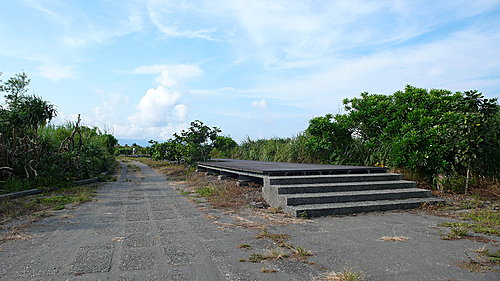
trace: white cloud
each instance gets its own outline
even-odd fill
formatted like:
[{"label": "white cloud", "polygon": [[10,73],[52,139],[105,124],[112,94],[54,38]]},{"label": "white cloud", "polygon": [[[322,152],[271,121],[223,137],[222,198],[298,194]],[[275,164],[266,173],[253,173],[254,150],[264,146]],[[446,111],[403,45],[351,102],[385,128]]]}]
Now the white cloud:
[{"label": "white cloud", "polygon": [[120,138],[135,139],[158,139],[165,140],[172,137],[173,133],[178,132],[186,128],[186,121],[188,109],[182,101],[187,91],[183,83],[186,79],[197,77],[203,73],[199,67],[190,65],[152,65],[150,66],[142,66],[135,69],[133,73],[144,74],[157,74],[158,86],[148,89],[137,104],[134,112],[127,118],[127,122],[116,122],[111,126],[115,135]]},{"label": "white cloud", "polygon": [[265,99],[261,99],[263,100],[253,101],[251,104],[252,106],[264,111],[267,110],[267,103]]},{"label": "white cloud", "polygon": [[75,73],[72,66],[67,66],[49,65],[39,66],[39,74],[44,77],[52,80],[56,82],[57,82],[62,79],[74,77]]},{"label": "white cloud", "polygon": [[177,104],[173,109],[173,115],[177,121],[183,122],[186,120],[187,114],[187,109],[186,105],[182,104]]},{"label": "white cloud", "polygon": [[467,30],[438,41],[394,49],[354,58],[338,59],[334,61],[326,61],[322,70],[304,74],[300,78],[294,77],[290,79],[271,79],[263,81],[252,91],[261,96],[275,99],[279,103],[312,110],[318,112],[336,112],[343,98],[356,96],[365,91],[372,93],[392,93],[397,90],[403,89],[406,84],[411,84],[418,87],[450,89],[454,91],[459,91],[484,88],[499,84],[495,78],[490,75],[500,68],[500,61],[490,59],[500,57],[500,33],[482,32],[478,30]]},{"label": "white cloud", "polygon": [[182,64],[175,65],[150,65],[137,67],[134,71],[134,73],[141,74],[161,74],[160,79],[161,84],[171,84],[171,82],[167,82],[172,79],[174,80],[173,84],[193,78],[201,76],[203,72],[198,66]]},{"label": "white cloud", "polygon": [[145,94],[141,99],[138,105],[137,105],[135,114],[130,117],[131,122],[146,127],[158,127],[167,125],[169,120],[171,120],[170,111],[174,107],[181,97],[180,93],[163,85],[160,85],[155,88],[148,89]]},{"label": "white cloud", "polygon": [[117,109],[124,108],[129,101],[128,97],[121,94],[107,94],[101,91],[100,95],[104,96],[104,98],[98,106],[94,108],[94,115],[97,120],[116,120],[116,113]]},{"label": "white cloud", "polygon": [[213,10],[217,7],[216,3],[211,3],[208,1],[185,1],[181,2],[177,1],[161,0],[149,0],[147,6],[147,10],[149,18],[154,25],[164,34],[170,37],[175,37],[194,38],[208,40],[213,40],[213,33],[216,32],[216,27],[211,27],[207,28],[207,21],[213,14]]}]

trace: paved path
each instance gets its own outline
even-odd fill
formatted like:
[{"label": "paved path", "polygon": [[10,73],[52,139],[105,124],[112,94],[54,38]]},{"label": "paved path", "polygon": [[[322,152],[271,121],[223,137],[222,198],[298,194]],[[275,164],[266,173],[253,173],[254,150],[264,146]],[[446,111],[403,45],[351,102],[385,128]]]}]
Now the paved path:
[{"label": "paved path", "polygon": [[[280,221],[267,227],[271,233],[289,233],[291,244],[301,246],[317,254],[309,260],[317,264],[310,264],[288,259],[262,263],[239,262],[244,258],[248,258],[251,253],[276,248],[272,241],[256,238],[257,229],[230,226],[254,220],[258,224],[255,214],[225,214],[216,210],[209,210],[208,217],[193,203],[179,195],[172,183],[142,164],[134,162],[141,170],[129,169],[124,165],[118,181],[104,184],[99,190],[96,201],[84,204],[73,210],[58,211],[55,216],[43,219],[27,230],[26,234],[33,238],[20,241],[9,241],[0,245],[0,280],[241,280],[310,280],[322,273],[332,270],[340,271],[346,268],[365,271],[371,280],[500,280],[498,273],[470,273],[454,265],[456,261],[466,259],[463,251],[481,247],[485,244],[467,240],[447,241],[440,240],[436,224],[444,219],[414,212],[377,213],[348,217],[327,217],[300,224],[282,225]],[[381,242],[379,236],[407,235],[411,240],[404,242]],[[262,273],[261,268],[275,269],[277,273]],[[242,244],[251,244],[252,250],[237,248]],[[260,217],[261,224],[267,222]]]}]

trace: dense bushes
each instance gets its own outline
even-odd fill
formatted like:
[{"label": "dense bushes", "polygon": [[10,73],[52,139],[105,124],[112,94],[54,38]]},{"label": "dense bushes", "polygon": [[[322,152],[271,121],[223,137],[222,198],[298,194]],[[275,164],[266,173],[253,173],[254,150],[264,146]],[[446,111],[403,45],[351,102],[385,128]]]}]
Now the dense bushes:
[{"label": "dense bushes", "polygon": [[80,120],[74,123],[69,123],[63,126],[46,125],[56,114],[55,106],[37,96],[27,94],[30,81],[23,72],[4,82],[0,80],[0,91],[5,93],[5,105],[0,106],[0,192],[13,191],[28,188],[34,185],[55,185],[76,179],[81,179],[96,175],[110,167],[113,163],[114,147],[118,141],[111,135],[100,132],[98,128],[90,128],[79,125]]},{"label": "dense bushes", "polygon": [[278,138],[263,140],[246,140],[228,153],[229,157],[254,160],[311,163],[365,165],[386,166],[403,170],[436,185],[451,183],[457,188],[457,182],[463,183],[459,189],[468,186],[469,182],[477,181],[478,177],[498,178],[500,166],[500,110],[496,99],[485,99],[478,91],[459,92],[453,93],[446,90],[429,90],[408,86],[404,90],[388,95],[362,93],[360,98],[344,99],[345,114],[327,115],[311,119],[305,132],[293,138],[284,139]]},{"label": "dense bushes", "polygon": [[174,137],[162,143],[152,140],[151,139],[150,155],[155,160],[166,160],[175,161],[179,163],[193,164],[199,161],[206,161],[210,158],[210,154],[217,143],[219,148],[228,148],[232,145],[227,140],[218,136],[221,131],[216,127],[211,127],[204,125],[200,120],[195,120],[187,130],[183,130],[180,134],[174,134]]}]

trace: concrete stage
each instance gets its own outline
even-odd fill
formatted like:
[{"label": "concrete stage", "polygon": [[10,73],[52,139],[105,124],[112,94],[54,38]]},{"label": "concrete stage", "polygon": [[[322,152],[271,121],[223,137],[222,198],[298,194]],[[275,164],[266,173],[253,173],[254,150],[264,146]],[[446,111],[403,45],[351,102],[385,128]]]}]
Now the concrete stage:
[{"label": "concrete stage", "polygon": [[267,176],[287,176],[310,175],[329,175],[352,174],[361,174],[384,173],[388,170],[382,167],[371,167],[355,166],[333,165],[305,164],[293,163],[271,162],[244,160],[226,159],[213,159],[213,161],[207,162],[200,162],[198,167],[225,172],[233,172],[236,174],[250,175],[258,177]]}]

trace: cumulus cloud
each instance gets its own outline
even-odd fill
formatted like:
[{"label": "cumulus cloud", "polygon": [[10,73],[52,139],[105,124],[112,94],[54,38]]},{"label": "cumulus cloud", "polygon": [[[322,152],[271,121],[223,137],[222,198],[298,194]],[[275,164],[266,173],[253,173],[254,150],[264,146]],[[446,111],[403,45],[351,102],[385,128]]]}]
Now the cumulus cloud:
[{"label": "cumulus cloud", "polygon": [[147,127],[153,127],[166,126],[171,119],[170,111],[176,104],[179,101],[181,94],[174,90],[163,85],[159,85],[158,87],[147,90],[145,94],[141,99],[138,105],[137,105],[135,114],[130,117],[131,122]]},{"label": "cumulus cloud", "polygon": [[173,113],[173,115],[177,121],[183,122],[186,120],[187,114],[187,106],[183,104],[179,104],[175,106],[172,111]]},{"label": "cumulus cloud", "polygon": [[190,65],[150,65],[136,68],[133,73],[142,74],[158,74],[157,79],[158,85],[153,88],[147,89],[135,108],[135,112],[129,116],[126,123],[117,123],[112,126],[113,130],[118,137],[123,138],[139,139],[150,138],[156,139],[159,137],[164,140],[170,138],[172,134],[186,128],[185,122],[187,117],[188,109],[182,100],[188,91],[184,85],[184,81],[202,75],[202,71],[199,67]]}]

